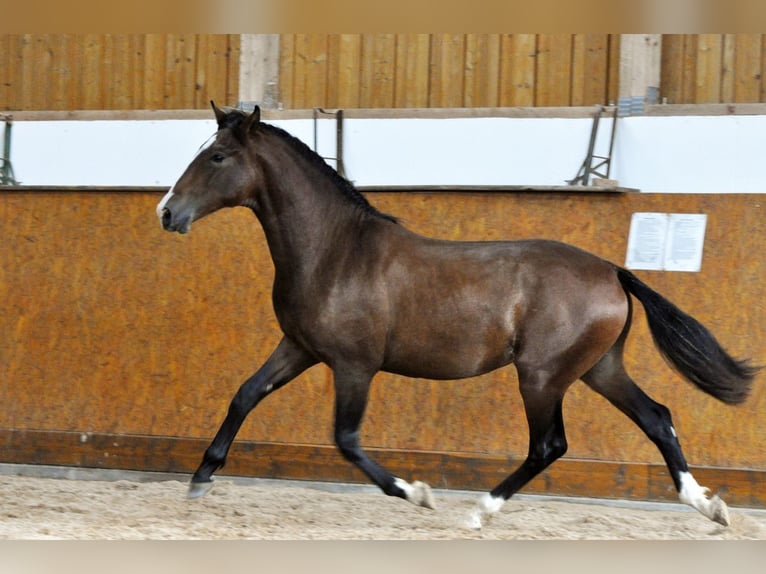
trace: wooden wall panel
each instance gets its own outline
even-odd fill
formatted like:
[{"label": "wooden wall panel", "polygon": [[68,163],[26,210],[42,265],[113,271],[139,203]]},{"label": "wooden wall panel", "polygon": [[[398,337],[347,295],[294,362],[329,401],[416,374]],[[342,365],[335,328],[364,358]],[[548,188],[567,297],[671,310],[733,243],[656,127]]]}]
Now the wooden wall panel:
[{"label": "wooden wall panel", "polygon": [[663,36],[662,52],[661,97],[666,98],[668,103],[675,104],[731,103],[754,103],[766,101],[766,80],[764,72],[764,34],[672,34]]},{"label": "wooden wall panel", "polygon": [[[280,35],[279,100],[284,108],[398,108],[530,106],[584,106],[615,103],[619,90],[620,35],[590,34],[285,34]],[[0,38],[0,108],[6,110],[63,110],[202,109],[211,99],[233,105],[239,101],[239,35],[204,34],[4,34]],[[663,36],[661,94],[670,104],[766,102],[766,43],[762,34],[672,34]]]},{"label": "wooden wall panel", "polygon": [[[619,38],[613,35],[543,34],[395,34],[352,35],[285,34],[280,39],[280,100],[285,108],[342,107],[379,108],[420,107],[560,106],[606,104],[615,100],[618,88],[615,67],[619,62]],[[327,60],[329,64],[314,65]]]},{"label": "wooden wall panel", "polygon": [[398,34],[396,40],[396,61],[395,98],[393,107],[415,108],[428,107],[429,97],[429,66],[431,45],[427,34]]},{"label": "wooden wall panel", "polygon": [[[188,237],[161,232],[153,211],[161,192],[1,191],[0,212],[6,248],[0,252],[0,429],[59,431],[208,439],[214,434],[237,387],[268,355],[280,337],[270,305],[271,264],[259,226],[247,209],[227,210],[198,223]],[[375,193],[369,198],[385,212],[405,214],[405,224],[422,233],[452,239],[550,237],[579,245],[622,264],[630,216],[635,211],[708,213],[708,225],[702,273],[639,273],[654,287],[706,323],[732,352],[765,364],[766,310],[763,305],[766,264],[759,256],[766,234],[761,208],[766,196],[756,195],[567,194],[549,193]],[[456,456],[522,457],[526,450],[526,426],[513,368],[465,381],[424,381],[382,374],[376,378],[362,436],[365,445],[379,449],[452,453]],[[760,379],[751,398],[743,407],[725,407],[674,376],[654,350],[639,305],[627,351],[629,371],[651,396],[670,407],[690,463],[727,468],[765,468],[765,391]],[[329,371],[319,365],[263,403],[243,426],[241,440],[331,446],[332,386]],[[658,452],[630,421],[580,383],[566,397],[565,410],[571,458],[661,465]]]},{"label": "wooden wall panel", "polygon": [[144,109],[196,109],[208,107],[210,98],[233,106],[238,100],[239,54],[239,35],[149,34],[24,34],[20,35],[2,35],[0,43],[0,75],[4,97],[0,99],[0,110],[121,110]]}]

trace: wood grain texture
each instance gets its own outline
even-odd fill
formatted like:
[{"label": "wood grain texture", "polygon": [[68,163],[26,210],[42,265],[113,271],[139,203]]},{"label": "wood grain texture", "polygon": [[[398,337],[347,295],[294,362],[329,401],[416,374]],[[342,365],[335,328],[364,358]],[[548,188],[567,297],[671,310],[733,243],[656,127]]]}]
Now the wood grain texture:
[{"label": "wood grain texture", "polygon": [[235,105],[238,97],[239,36],[208,34],[32,34],[0,36],[0,86],[5,97],[0,98],[0,110],[120,110],[143,109],[185,109],[206,108],[210,99]]},{"label": "wood grain texture", "polygon": [[[556,34],[366,34],[358,35],[296,34],[282,36],[280,44],[280,100],[285,108],[340,107],[383,108],[396,107],[447,108],[462,107],[591,105],[614,100],[618,87],[615,66],[619,60],[619,42],[609,35]],[[308,44],[326,46],[327,66],[313,70],[307,67],[313,59]],[[327,84],[327,96],[322,100],[321,86]],[[308,85],[315,91],[308,99],[305,92]]]},{"label": "wood grain texture", "polygon": [[661,82],[661,97],[671,104],[743,103],[765,102],[766,84],[764,78],[764,34],[671,34],[663,36]]},{"label": "wood grain texture", "polygon": [[[213,436],[238,385],[264,361],[280,337],[269,300],[273,271],[263,235],[251,213],[244,209],[225,210],[197,223],[189,236],[168,235],[159,228],[153,208],[163,192],[5,190],[0,191],[0,211],[5,247],[0,254],[0,429],[180,438],[207,441]],[[708,217],[702,273],[639,272],[652,286],[706,324],[732,353],[766,363],[765,265],[760,253],[766,237],[763,214],[765,195],[608,194],[548,192],[367,193],[372,202],[383,211],[403,215],[404,225],[424,234],[451,239],[551,238],[577,244],[621,265],[632,212],[706,213]],[[443,452],[455,456],[524,457],[527,433],[514,370],[509,368],[481,377],[458,381],[415,380],[384,374],[376,376],[361,438],[367,447],[398,452]],[[762,469],[766,467],[765,434],[766,391],[759,381],[746,405],[732,409],[704,395],[671,372],[654,349],[638,304],[626,354],[628,371],[651,396],[669,407],[690,464],[726,469]],[[298,445],[332,446],[332,385],[330,371],[319,365],[268,399],[248,418],[239,436],[243,441]],[[582,384],[575,384],[563,404],[571,458],[622,464],[662,465],[659,453],[631,422]]]}]

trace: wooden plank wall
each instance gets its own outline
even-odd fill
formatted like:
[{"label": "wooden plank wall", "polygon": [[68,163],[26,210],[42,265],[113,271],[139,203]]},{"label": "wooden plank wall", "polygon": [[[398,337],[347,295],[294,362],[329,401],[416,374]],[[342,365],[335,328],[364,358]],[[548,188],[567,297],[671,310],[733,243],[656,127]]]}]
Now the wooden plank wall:
[{"label": "wooden plank wall", "polygon": [[754,103],[766,101],[766,36],[761,34],[672,34],[663,36],[661,84],[661,97],[667,98],[667,103],[693,104],[714,103]]},{"label": "wooden plank wall", "polygon": [[[586,34],[285,34],[280,37],[279,99],[284,108],[408,108],[540,106],[582,106],[615,103],[619,88],[620,35]],[[200,34],[0,34],[0,110],[112,110],[205,108],[210,98],[233,105],[239,101],[240,35]],[[762,34],[663,35],[661,85],[661,97],[672,104],[765,102],[766,98],[766,43]]]},{"label": "wooden plank wall", "polygon": [[280,99],[284,108],[405,108],[537,106],[573,106],[607,104],[617,100],[619,55],[619,36],[603,34],[332,34],[283,34],[280,41]]},{"label": "wooden plank wall", "polygon": [[[162,232],[153,211],[164,190],[130,191],[1,189],[0,195],[4,247],[0,255],[0,461],[192,472],[217,428],[237,387],[269,354],[280,337],[269,301],[273,270],[264,237],[253,215],[245,209],[225,210],[199,222],[187,237]],[[499,193],[372,193],[367,195],[383,211],[403,215],[406,226],[425,234],[451,239],[549,237],[579,245],[617,263],[623,263],[631,213],[639,211],[708,213],[702,273],[638,272],[650,284],[709,326],[733,353],[766,365],[766,260],[759,255],[766,240],[765,195]],[[376,378],[362,434],[363,444],[397,473],[446,487],[488,489],[508,473],[526,453],[527,432],[513,368],[465,381],[426,381],[381,374]],[[651,396],[670,407],[687,456],[704,485],[722,489],[731,503],[766,506],[766,424],[766,387],[761,376],[748,403],[727,408],[673,375],[654,349],[638,304],[627,352],[627,369]],[[575,384],[564,403],[570,449],[566,457],[525,491],[637,498],[674,499],[673,488],[656,449],[629,420],[582,384]],[[336,452],[332,444],[332,380],[326,367],[314,368],[261,404],[245,423],[225,471],[243,475],[364,481]]]},{"label": "wooden plank wall", "polygon": [[236,103],[238,95],[239,67],[239,35],[187,34],[25,34],[21,35],[0,35],[0,110],[123,110],[146,109],[190,109],[207,107],[210,99],[224,99],[229,104]]}]

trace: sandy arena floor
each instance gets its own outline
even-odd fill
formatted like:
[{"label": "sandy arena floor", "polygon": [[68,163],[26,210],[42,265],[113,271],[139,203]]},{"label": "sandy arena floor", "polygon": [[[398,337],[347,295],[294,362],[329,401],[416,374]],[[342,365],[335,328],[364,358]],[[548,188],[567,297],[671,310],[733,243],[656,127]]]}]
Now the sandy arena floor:
[{"label": "sandy arena floor", "polygon": [[644,540],[766,539],[766,511],[730,508],[732,525],[725,529],[680,504],[595,504],[526,496],[511,500],[483,530],[476,532],[461,526],[480,493],[435,491],[437,510],[428,510],[383,495],[371,488],[282,481],[242,481],[219,477],[211,493],[199,500],[186,500],[187,483],[176,480],[147,481],[131,479],[105,480],[53,478],[0,474],[0,539],[55,539],[128,540],[198,539],[219,540],[244,539],[292,540],[309,539],[331,540],[542,539],[553,540],[578,539]]}]

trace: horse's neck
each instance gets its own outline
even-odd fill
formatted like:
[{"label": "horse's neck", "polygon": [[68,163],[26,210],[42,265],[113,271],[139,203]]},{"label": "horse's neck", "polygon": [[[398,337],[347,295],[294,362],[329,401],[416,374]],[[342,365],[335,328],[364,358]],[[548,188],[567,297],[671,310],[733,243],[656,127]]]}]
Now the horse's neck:
[{"label": "horse's neck", "polygon": [[293,276],[307,278],[330,256],[338,254],[349,242],[348,237],[353,235],[363,219],[359,210],[335,187],[335,183],[324,174],[319,174],[311,168],[304,170],[297,167],[307,165],[301,157],[280,158],[270,164],[266,196],[255,211],[263,227],[278,276],[287,277]]}]

